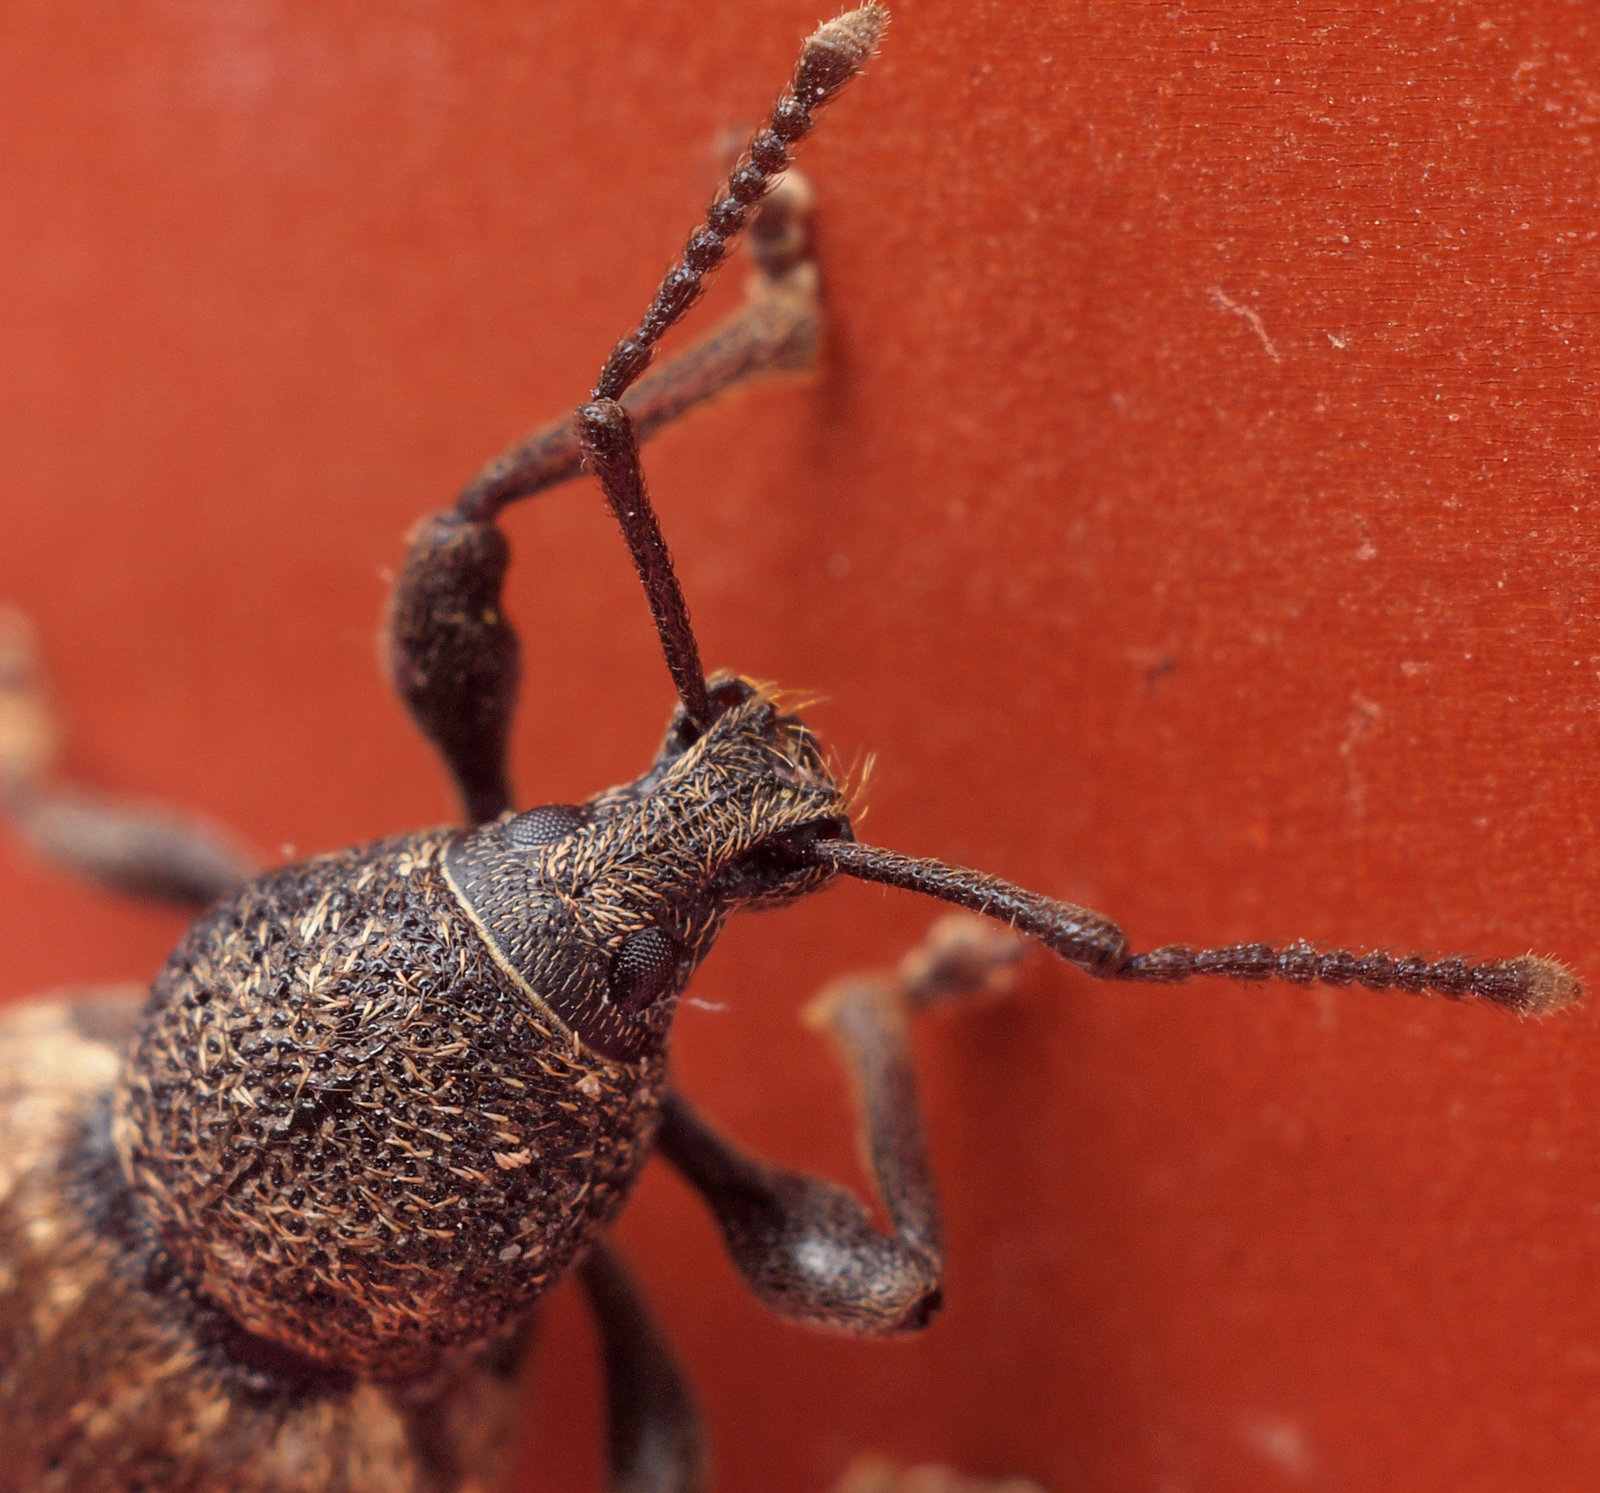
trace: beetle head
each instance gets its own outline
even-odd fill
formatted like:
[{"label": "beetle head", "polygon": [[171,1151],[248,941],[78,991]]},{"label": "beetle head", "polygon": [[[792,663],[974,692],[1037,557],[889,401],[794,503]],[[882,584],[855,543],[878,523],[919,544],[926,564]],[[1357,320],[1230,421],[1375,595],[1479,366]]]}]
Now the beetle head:
[{"label": "beetle head", "polygon": [[723,675],[708,682],[717,713],[703,728],[678,709],[653,768],[636,782],[607,791],[582,805],[548,805],[501,819],[459,838],[445,862],[453,886],[506,969],[585,1044],[616,1060],[632,1061],[658,1049],[666,1037],[679,996],[729,913],[742,908],[780,905],[819,889],[835,873],[806,852],[817,839],[851,839],[848,804],[811,731],[770,692],[746,679]]}]

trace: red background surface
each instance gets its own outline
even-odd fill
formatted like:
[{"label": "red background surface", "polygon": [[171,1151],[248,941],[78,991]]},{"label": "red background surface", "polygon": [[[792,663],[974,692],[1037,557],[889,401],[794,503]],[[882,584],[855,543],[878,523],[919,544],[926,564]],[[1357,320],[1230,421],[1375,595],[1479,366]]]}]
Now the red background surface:
[{"label": "red background surface", "polygon": [[[754,395],[660,439],[648,463],[709,661],[826,694],[811,716],[843,758],[878,753],[867,834],[886,845],[959,859],[1107,909],[1142,943],[1270,937],[1495,953],[1557,951],[1596,980],[1597,431],[1600,31],[1588,5],[1014,4],[902,0],[884,55],[807,147],[833,331],[823,378]],[[645,300],[712,186],[721,132],[756,121],[785,74],[817,0],[343,4],[319,0],[130,0],[0,11],[0,590],[40,620],[82,777],[203,808],[263,846],[310,852],[448,817],[445,784],[376,674],[374,628],[402,532],[511,438],[574,401]],[[928,1020],[920,1048],[951,1233],[947,1313],[914,1344],[831,1341],[772,1320],[741,1293],[702,1209],[670,1175],[651,1175],[621,1231],[713,1415],[725,1492],[817,1493],[864,1447],[1082,1490],[1583,1488],[1600,1465],[1600,1177],[1593,1116],[1600,1029],[1593,1006],[1543,1023],[1361,991],[1106,988],[1040,960],[1007,1007]],[[793,1012],[830,972],[893,960],[930,916],[914,899],[854,885],[728,933],[680,1027],[682,1076],[718,1120],[778,1158],[856,1177],[843,1084]],[[515,757],[524,801],[580,797],[645,765],[672,699],[625,556],[594,494],[574,486],[513,514],[514,602],[532,661]],[[0,994],[150,973],[181,925],[80,888],[0,847]],[[562,1293],[545,1343],[530,1490],[596,1488],[592,1351],[575,1302]]]}]

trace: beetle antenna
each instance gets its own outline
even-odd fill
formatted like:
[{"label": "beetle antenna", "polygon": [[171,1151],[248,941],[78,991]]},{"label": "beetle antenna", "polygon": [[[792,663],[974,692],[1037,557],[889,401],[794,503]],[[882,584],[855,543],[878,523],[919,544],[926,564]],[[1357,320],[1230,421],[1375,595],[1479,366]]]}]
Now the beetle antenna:
[{"label": "beetle antenna", "polygon": [[1097,978],[1172,983],[1203,975],[1253,981],[1277,978],[1298,984],[1361,985],[1373,990],[1430,991],[1450,999],[1476,998],[1523,1015],[1542,1014],[1572,1003],[1581,995],[1581,985],[1571,971],[1555,961],[1534,956],[1473,964],[1454,956],[1435,960],[1419,954],[1397,956],[1381,951],[1358,955],[1346,950],[1320,951],[1300,940],[1278,949],[1262,942],[1201,950],[1174,945],[1134,955],[1121,928],[1097,912],[1042,896],[988,874],[848,841],[828,839],[810,843],[808,857],[856,878],[915,891],[997,919],[1039,940],[1054,952]]},{"label": "beetle antenna", "polygon": [[681,257],[666,273],[649,308],[636,330],[616,343],[593,391],[594,400],[617,400],[650,363],[657,342],[699,299],[708,276],[719,267],[775,178],[791,164],[793,150],[814,126],[816,113],[862,69],[889,24],[887,9],[870,3],[823,24],[806,41],[788,87],[775,104],[766,126],[757,132],[734,165],[701,224],[689,237]]},{"label": "beetle antenna", "polygon": [[646,487],[636,435],[626,409],[614,399],[597,399],[578,410],[575,424],[586,467],[595,474],[618,523],[645,591],[668,668],[690,723],[701,732],[714,717],[698,647],[684,597]]},{"label": "beetle antenna", "polygon": [[775,178],[790,164],[793,150],[813,126],[817,112],[862,68],[888,23],[887,11],[871,3],[823,25],[806,42],[788,87],[739,159],[700,226],[691,235],[679,260],[669,269],[640,325],[616,345],[602,370],[590,401],[577,412],[575,426],[586,465],[598,478],[622,531],[650,604],[665,659],[689,721],[702,731],[715,717],[687,607],[647,491],[632,419],[619,400],[648,366],[660,339],[701,296],[708,276],[722,263]]}]

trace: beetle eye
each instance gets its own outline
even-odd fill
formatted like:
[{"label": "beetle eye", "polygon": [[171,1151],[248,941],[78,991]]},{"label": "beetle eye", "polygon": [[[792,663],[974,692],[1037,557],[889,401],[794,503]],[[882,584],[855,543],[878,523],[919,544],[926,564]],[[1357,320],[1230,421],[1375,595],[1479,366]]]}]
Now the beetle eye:
[{"label": "beetle eye", "polygon": [[658,928],[651,925],[631,935],[623,943],[612,960],[609,983],[611,1002],[631,1013],[641,1011],[655,1001],[665,990],[676,972],[679,954],[675,941]]},{"label": "beetle eye", "polygon": [[517,850],[531,850],[557,842],[574,832],[588,821],[591,813],[587,807],[564,804],[549,804],[532,809],[512,819],[504,828],[506,843]]}]

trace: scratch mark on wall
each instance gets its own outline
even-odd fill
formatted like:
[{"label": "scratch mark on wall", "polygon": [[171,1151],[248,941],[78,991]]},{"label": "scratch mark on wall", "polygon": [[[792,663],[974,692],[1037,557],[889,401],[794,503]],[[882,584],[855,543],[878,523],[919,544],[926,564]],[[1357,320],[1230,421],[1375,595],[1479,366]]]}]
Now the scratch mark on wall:
[{"label": "scratch mark on wall", "polygon": [[1220,287],[1212,286],[1209,292],[1210,297],[1219,308],[1243,317],[1258,337],[1270,358],[1276,363],[1283,360],[1267,332],[1260,316],[1255,310],[1232,299]]}]

